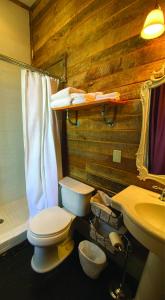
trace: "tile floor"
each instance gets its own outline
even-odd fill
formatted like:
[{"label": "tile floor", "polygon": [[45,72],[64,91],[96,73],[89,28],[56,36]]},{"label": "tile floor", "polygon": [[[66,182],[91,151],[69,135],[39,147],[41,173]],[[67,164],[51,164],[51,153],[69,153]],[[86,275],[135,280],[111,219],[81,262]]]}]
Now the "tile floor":
[{"label": "tile floor", "polygon": [[[109,262],[109,266],[104,270],[99,279],[93,280],[87,277],[83,272],[79,263],[77,247],[79,241],[81,240],[79,236],[76,239],[75,251],[56,269],[48,273],[42,274],[38,274],[33,271],[30,266],[30,262],[33,251],[33,249],[27,241],[7,252],[5,256],[0,256],[0,299],[3,300],[20,300],[52,300],[50,299],[59,300],[110,300],[111,298],[108,291],[108,288],[112,278],[120,278],[120,271],[113,262]],[[136,288],[136,283],[132,278],[128,278],[133,294]]]}]

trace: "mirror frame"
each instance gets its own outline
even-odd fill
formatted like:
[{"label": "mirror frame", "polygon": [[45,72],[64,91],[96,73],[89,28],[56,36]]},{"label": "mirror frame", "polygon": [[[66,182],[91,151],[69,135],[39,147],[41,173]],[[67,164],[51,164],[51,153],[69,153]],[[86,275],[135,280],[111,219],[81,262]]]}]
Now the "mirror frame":
[{"label": "mirror frame", "polygon": [[137,154],[136,161],[136,165],[139,172],[138,178],[141,180],[146,181],[144,180],[149,179],[157,181],[160,183],[165,184],[165,175],[158,175],[149,173],[147,168],[148,148],[149,125],[148,119],[149,117],[150,109],[150,105],[151,89],[159,86],[164,83],[165,83],[165,65],[163,65],[161,69],[159,71],[155,72],[151,75],[151,79],[143,83],[142,87],[141,88],[141,98],[140,98],[142,105],[142,122],[141,135],[139,147],[136,156]]}]

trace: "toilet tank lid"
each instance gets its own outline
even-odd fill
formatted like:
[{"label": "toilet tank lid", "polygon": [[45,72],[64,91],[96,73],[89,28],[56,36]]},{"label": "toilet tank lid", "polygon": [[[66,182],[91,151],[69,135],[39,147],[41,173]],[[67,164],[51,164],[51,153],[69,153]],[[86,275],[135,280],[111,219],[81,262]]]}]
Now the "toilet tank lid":
[{"label": "toilet tank lid", "polygon": [[67,188],[68,188],[73,191],[80,194],[86,195],[94,191],[95,189],[92,187],[88,185],[74,179],[70,177],[66,177],[68,176],[65,177],[59,181],[59,184],[64,187]]}]

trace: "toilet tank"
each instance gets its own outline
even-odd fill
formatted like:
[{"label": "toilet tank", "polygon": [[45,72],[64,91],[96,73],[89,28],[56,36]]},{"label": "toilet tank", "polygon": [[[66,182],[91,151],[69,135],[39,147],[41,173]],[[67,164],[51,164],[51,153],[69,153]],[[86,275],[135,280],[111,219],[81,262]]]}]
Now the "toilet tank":
[{"label": "toilet tank", "polygon": [[90,209],[90,200],[92,193],[94,190],[94,188],[90,186],[76,180],[69,177],[64,177],[63,179],[59,181],[59,183],[61,187],[61,192],[62,204],[66,209],[74,214],[74,215],[82,217],[88,214]]}]

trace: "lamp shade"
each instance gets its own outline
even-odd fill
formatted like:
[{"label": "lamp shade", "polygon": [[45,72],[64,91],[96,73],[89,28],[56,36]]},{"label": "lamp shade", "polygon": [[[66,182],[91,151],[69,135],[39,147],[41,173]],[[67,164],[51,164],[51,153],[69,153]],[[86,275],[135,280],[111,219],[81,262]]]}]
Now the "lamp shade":
[{"label": "lamp shade", "polygon": [[163,12],[159,6],[158,8],[157,8],[153,10],[147,15],[143,28],[141,32],[141,37],[144,39],[152,39],[160,36],[164,32],[165,28],[164,21],[164,17]]}]

